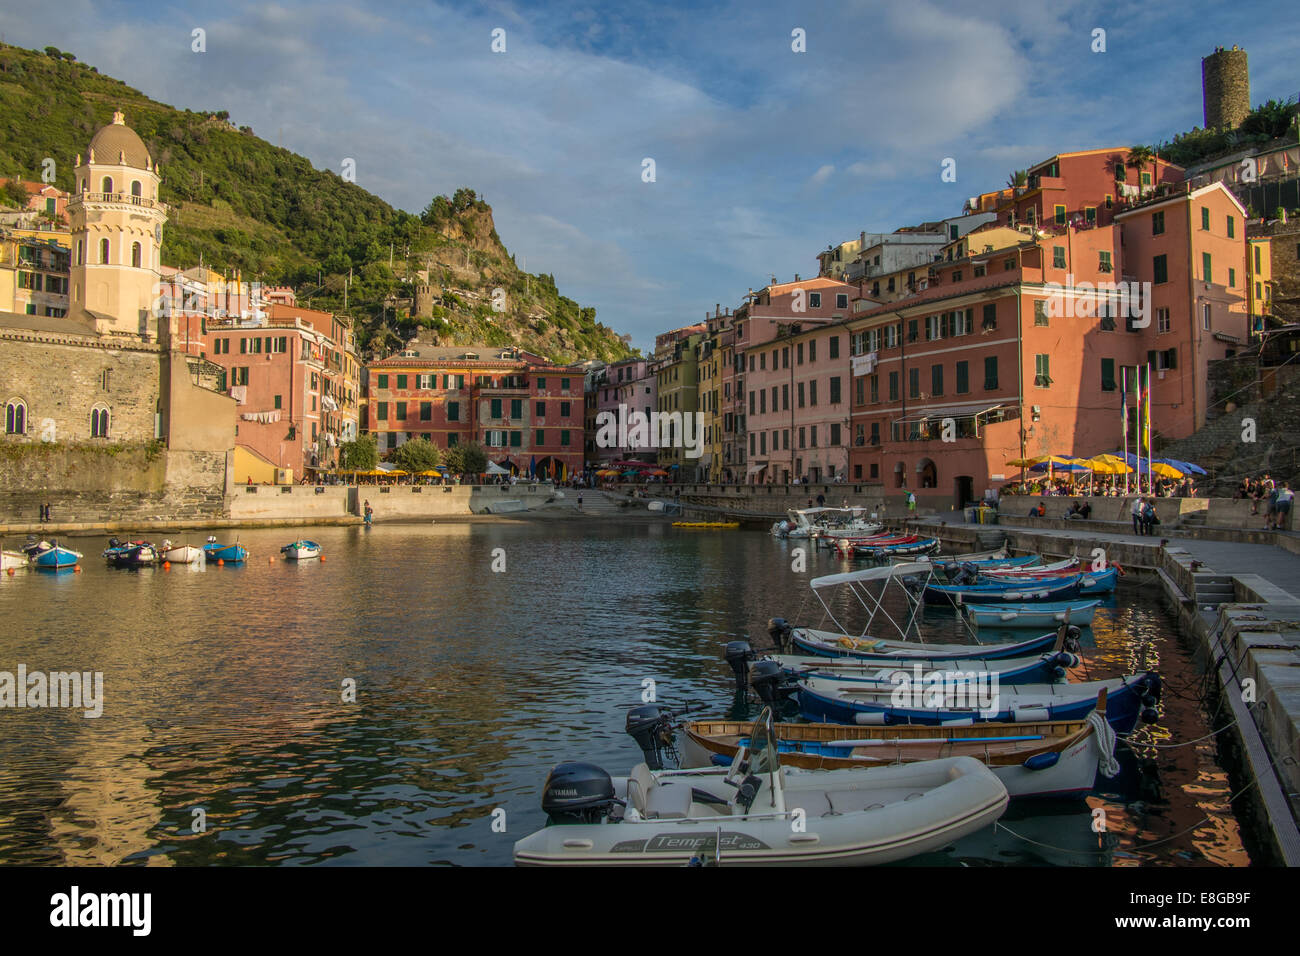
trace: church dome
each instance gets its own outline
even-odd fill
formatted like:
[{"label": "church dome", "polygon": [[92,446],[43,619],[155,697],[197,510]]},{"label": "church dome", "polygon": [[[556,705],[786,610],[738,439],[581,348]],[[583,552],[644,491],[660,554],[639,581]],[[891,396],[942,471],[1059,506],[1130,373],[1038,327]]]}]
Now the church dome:
[{"label": "church dome", "polygon": [[143,169],[150,169],[152,164],[150,155],[144,143],[136,132],[124,124],[123,114],[119,111],[114,113],[112,123],[103,127],[96,132],[90,143],[91,154],[94,162],[101,164],[122,164]]}]

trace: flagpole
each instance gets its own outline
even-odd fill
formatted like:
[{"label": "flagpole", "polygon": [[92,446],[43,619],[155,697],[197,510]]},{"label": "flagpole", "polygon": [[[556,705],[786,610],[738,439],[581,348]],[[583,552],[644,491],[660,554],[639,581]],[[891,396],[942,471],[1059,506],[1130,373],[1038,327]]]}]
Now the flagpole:
[{"label": "flagpole", "polygon": [[[1123,455],[1126,465],[1128,456],[1127,400],[1127,366],[1122,366],[1121,371],[1121,408],[1123,447]],[[1129,474],[1127,470],[1124,475],[1124,493],[1127,498],[1129,492]]]},{"label": "flagpole", "polygon": [[1146,412],[1146,442],[1148,454],[1148,488],[1151,495],[1155,495],[1154,476],[1152,471],[1153,459],[1153,451],[1151,415],[1152,367],[1148,362],[1147,369]]}]

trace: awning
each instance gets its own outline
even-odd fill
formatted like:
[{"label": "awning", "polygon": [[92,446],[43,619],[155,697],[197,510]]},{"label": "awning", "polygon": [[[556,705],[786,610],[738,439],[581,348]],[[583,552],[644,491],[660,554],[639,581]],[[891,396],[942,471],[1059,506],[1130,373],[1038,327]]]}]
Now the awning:
[{"label": "awning", "polygon": [[747,470],[746,474],[751,475],[755,474],[767,468],[768,466],[766,462],[761,464],[755,464],[750,466]]},{"label": "awning", "polygon": [[930,420],[939,421],[945,418],[966,418],[979,416],[1008,406],[1004,403],[987,406],[967,403],[963,405],[937,407],[930,407],[923,411],[892,420],[893,424],[903,424]]}]

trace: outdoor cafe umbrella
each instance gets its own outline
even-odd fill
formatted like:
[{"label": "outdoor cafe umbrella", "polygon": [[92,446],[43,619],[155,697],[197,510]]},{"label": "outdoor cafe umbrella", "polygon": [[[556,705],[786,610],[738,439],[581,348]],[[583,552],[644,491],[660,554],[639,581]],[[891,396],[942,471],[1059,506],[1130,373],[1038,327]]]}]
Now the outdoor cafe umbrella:
[{"label": "outdoor cafe umbrella", "polygon": [[1181,471],[1185,474],[1207,475],[1208,471],[1195,464],[1173,459],[1156,459],[1157,463],[1169,465]]},{"label": "outdoor cafe umbrella", "polygon": [[1094,473],[1111,475],[1126,474],[1132,473],[1133,469],[1122,459],[1114,455],[1102,454],[1086,460],[1091,466]]},{"label": "outdoor cafe umbrella", "polygon": [[1127,463],[1134,466],[1141,475],[1150,473],[1160,477],[1169,478],[1181,478],[1185,476],[1183,471],[1166,462],[1157,460],[1148,464],[1148,460],[1128,454],[1124,459]]}]

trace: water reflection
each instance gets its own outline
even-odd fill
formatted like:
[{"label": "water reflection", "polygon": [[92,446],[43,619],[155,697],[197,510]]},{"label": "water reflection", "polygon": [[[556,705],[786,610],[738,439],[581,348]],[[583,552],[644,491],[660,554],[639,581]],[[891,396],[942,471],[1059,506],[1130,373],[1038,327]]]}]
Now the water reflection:
[{"label": "water reflection", "polygon": [[[539,787],[553,763],[580,757],[624,773],[639,753],[622,731],[625,709],[640,702],[644,678],[655,679],[658,699],[744,717],[754,702],[737,697],[720,646],[737,637],[767,646],[766,620],[774,615],[815,624],[823,617],[806,580],[851,566],[825,552],[809,550],[807,574],[791,573],[792,545],[754,532],[676,532],[665,526],[441,523],[313,530],[326,562],[285,563],[278,552],[294,531],[245,532],[239,537],[251,555],[246,566],[113,571],[89,559],[81,576],[18,575],[0,580],[0,668],[103,670],[106,712],[96,721],[58,711],[0,710],[0,862],[8,864],[507,864],[513,841],[542,824]],[[1144,860],[1234,866],[1248,862],[1214,741],[1176,749],[1155,748],[1209,733],[1192,666],[1151,588],[1131,581],[1120,599],[1103,605],[1085,639],[1085,680],[1159,666],[1167,684],[1158,723],[1135,734],[1138,752],[1121,754],[1124,771],[1087,801],[1015,804],[1003,824],[915,862],[939,865],[1135,865]],[[956,613],[928,608],[921,619],[929,639],[971,640]],[[507,831],[494,833],[490,818],[497,807],[506,810]],[[1106,810],[1107,832],[1093,832],[1093,808]],[[841,620],[855,619],[853,602],[832,605]],[[496,548],[505,549],[505,573],[490,570]],[[195,832],[196,809],[206,817],[206,832]],[[343,699],[351,680],[356,703]]]}]

